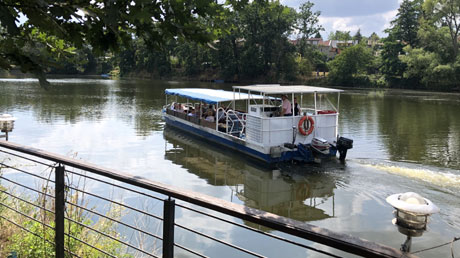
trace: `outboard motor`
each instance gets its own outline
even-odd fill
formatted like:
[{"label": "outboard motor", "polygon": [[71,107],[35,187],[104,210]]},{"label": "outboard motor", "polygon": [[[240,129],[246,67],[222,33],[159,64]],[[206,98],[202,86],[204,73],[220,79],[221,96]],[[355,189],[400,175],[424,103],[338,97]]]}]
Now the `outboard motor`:
[{"label": "outboard motor", "polygon": [[354,140],[343,137],[339,137],[339,138],[336,145],[337,149],[339,152],[339,159],[340,161],[344,161],[346,157],[348,149],[354,148],[353,147],[353,141]]}]

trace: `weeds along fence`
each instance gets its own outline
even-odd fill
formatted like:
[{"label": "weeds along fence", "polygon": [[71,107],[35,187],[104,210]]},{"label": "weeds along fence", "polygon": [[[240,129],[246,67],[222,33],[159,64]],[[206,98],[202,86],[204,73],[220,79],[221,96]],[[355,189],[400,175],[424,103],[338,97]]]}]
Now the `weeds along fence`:
[{"label": "weeds along fence", "polygon": [[[72,158],[0,140],[0,232],[8,226],[18,228],[21,233],[13,237],[11,251],[28,250],[27,256],[32,257],[34,252],[42,257],[192,257],[278,257],[320,255],[339,257],[351,254],[367,257],[401,257],[408,256],[398,250],[347,235],[337,233],[301,222],[194,192],[182,190],[135,176],[100,167]],[[21,239],[15,242],[14,237]]]}]

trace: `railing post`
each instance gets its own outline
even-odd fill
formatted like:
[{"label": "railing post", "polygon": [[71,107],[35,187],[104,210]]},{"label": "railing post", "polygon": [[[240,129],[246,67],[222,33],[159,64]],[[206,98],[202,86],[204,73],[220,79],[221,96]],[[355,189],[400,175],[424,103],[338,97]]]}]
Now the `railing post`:
[{"label": "railing post", "polygon": [[174,231],[175,209],[175,200],[174,200],[170,198],[164,200],[163,223],[163,258],[172,258],[174,255]]},{"label": "railing post", "polygon": [[65,166],[60,165],[55,168],[55,243],[56,253],[55,258],[64,258],[64,229],[65,195],[65,174],[64,176]]}]

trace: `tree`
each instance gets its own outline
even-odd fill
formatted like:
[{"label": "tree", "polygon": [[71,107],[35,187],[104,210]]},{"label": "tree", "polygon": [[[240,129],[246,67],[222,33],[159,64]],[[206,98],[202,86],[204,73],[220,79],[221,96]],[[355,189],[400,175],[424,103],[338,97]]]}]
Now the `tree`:
[{"label": "tree", "polygon": [[319,17],[321,13],[320,11],[313,12],[311,8],[315,5],[309,1],[307,1],[300,6],[300,10],[297,15],[295,28],[298,29],[300,35],[302,39],[307,39],[313,35],[319,33],[324,29],[319,23]]},{"label": "tree", "polygon": [[[386,81],[392,85],[399,84],[399,86],[408,84],[409,81],[413,88],[420,78],[414,77],[403,76],[407,68],[407,64],[402,61],[401,58],[405,53],[404,48],[407,44],[412,47],[416,47],[419,43],[418,33],[420,26],[420,21],[422,17],[421,0],[404,0],[401,4],[395,19],[391,23],[392,27],[385,31],[389,36],[383,40],[384,45],[381,54],[382,65],[380,70],[385,77]],[[370,40],[373,42],[379,37],[373,33]]]},{"label": "tree", "polygon": [[[107,51],[119,51],[123,45],[129,47],[134,38],[143,38],[147,45],[152,47],[160,45],[168,39],[175,38],[183,38],[199,42],[209,42],[214,36],[213,32],[215,28],[203,25],[202,19],[210,19],[219,16],[223,6],[212,0],[172,1],[174,0],[149,1],[135,0],[131,1],[119,0],[104,1],[100,0],[66,1],[42,0],[2,0],[0,4],[0,69],[10,69],[14,66],[19,66],[23,72],[33,72],[38,76],[41,82],[46,82],[43,71],[50,65],[56,65],[59,59],[72,54],[75,49],[87,44],[92,47],[93,52],[101,54]],[[240,5],[235,1],[229,1],[234,3],[235,8]]]},{"label": "tree", "polygon": [[371,42],[375,42],[375,43],[379,41],[380,39],[380,38],[374,31],[369,38],[369,39]]},{"label": "tree", "polygon": [[322,38],[322,36],[320,32],[317,32],[314,37],[317,38]]},{"label": "tree", "polygon": [[276,1],[272,2],[264,1],[254,1],[241,11],[241,30],[244,41],[244,45],[241,52],[241,63],[243,75],[247,78],[254,78],[257,76],[263,76],[267,80],[277,80],[281,72],[292,72],[282,68],[283,64],[294,64],[294,47],[288,42],[288,37],[292,32],[294,28],[296,14],[294,9],[282,5]]},{"label": "tree", "polygon": [[[308,1],[301,5],[299,13],[297,15],[295,27],[298,31],[301,36],[300,40],[298,42],[298,50],[301,56],[305,56],[308,49],[308,44],[307,40],[314,34],[318,34],[324,29],[319,23],[319,19],[320,13],[319,11],[313,12],[312,9],[314,4]],[[321,35],[318,36],[321,38]]]},{"label": "tree", "polygon": [[383,40],[384,45],[382,50],[381,55],[382,65],[380,69],[381,73],[385,76],[386,81],[392,84],[400,84],[407,66],[403,63],[399,57],[405,52],[403,51],[404,45],[398,40],[395,34],[390,32],[388,37]]},{"label": "tree", "polygon": [[334,40],[347,41],[352,39],[352,36],[350,35],[350,31],[341,31],[337,30],[335,33],[333,32],[330,33],[328,39],[330,40]]},{"label": "tree", "polygon": [[417,35],[419,28],[419,21],[422,15],[422,4],[423,0],[404,0],[401,4],[395,19],[391,23],[393,26],[392,31],[399,40],[403,41],[404,44],[408,44],[412,47],[416,47],[418,43]]},{"label": "tree", "polygon": [[428,18],[435,24],[448,27],[451,40],[452,54],[452,62],[456,59],[458,55],[459,47],[458,42],[460,30],[460,0],[426,0],[423,5],[424,11],[432,15]]},{"label": "tree", "polygon": [[334,84],[351,85],[355,85],[359,82],[363,75],[365,75],[369,67],[373,61],[373,56],[370,49],[363,44],[360,44],[347,48],[344,50],[333,60],[328,63],[329,71],[329,80]]},{"label": "tree", "polygon": [[363,40],[363,35],[362,37],[361,33],[359,28],[358,30],[354,36],[353,35],[353,40],[358,40],[356,41],[361,42],[362,38]]}]

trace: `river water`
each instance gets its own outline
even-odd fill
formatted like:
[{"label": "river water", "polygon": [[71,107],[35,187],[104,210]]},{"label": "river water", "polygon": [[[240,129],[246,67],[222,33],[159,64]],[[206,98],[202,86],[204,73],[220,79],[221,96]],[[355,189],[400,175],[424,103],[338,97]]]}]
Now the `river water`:
[{"label": "river water", "polygon": [[[182,132],[165,126],[161,116],[161,107],[165,104],[164,88],[197,87],[230,89],[232,85],[138,80],[53,79],[50,90],[43,90],[35,79],[0,79],[0,113],[9,113],[18,118],[9,141],[65,155],[74,155],[86,161],[178,187],[214,196],[229,201],[260,209],[336,231],[350,234],[397,248],[406,240],[391,223],[393,210],[384,199],[391,194],[411,191],[416,192],[429,199],[441,209],[440,213],[433,215],[428,230],[422,237],[413,239],[412,252],[447,242],[460,235],[460,94],[373,90],[348,90],[341,95],[340,103],[339,134],[354,139],[354,148],[349,151],[345,167],[335,163],[318,166],[279,165],[278,169],[269,169],[240,155],[186,135]],[[450,257],[451,247],[447,246],[417,254],[422,257]],[[460,256],[460,243],[454,245],[454,253]],[[272,252],[281,257],[285,249]],[[207,255],[218,255],[211,251]],[[204,244],[208,251],[213,249]],[[288,256],[305,256],[294,254]]]}]

